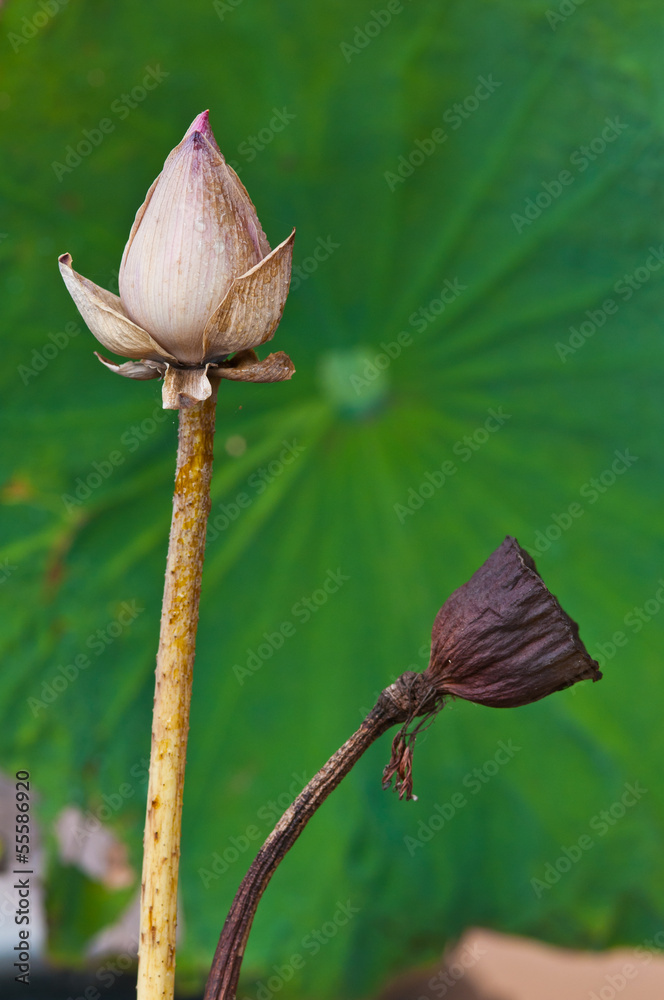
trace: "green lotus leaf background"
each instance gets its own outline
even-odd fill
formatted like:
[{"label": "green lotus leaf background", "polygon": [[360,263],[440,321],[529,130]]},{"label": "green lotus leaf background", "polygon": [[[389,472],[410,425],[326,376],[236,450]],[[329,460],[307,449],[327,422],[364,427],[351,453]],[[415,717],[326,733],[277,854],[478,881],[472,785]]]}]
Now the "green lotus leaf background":
[{"label": "green lotus leaf background", "polygon": [[33,3],[10,0],[2,8],[3,59],[0,73],[3,441],[1,748],[4,771],[30,768],[48,852],[51,953],[61,961],[80,961],[92,934],[121,913],[136,889],[114,893],[61,868],[50,829],[60,809],[71,803],[108,820],[139,871],[154,667],[176,445],[176,414],[160,410],[160,383],[117,379],[95,361],[95,347],[57,273],[56,256],[69,250],[78,271],[113,291],[132,218],[169,151],[206,106],[220,147],[247,185],[273,247],[297,226],[293,287],[273,346],[292,355],[298,374],[279,385],[222,384],[186,778],[181,878],[184,931],[178,967],[190,981],[203,977],[236,886],[281,809],[358,725],[382,688],[404,670],[425,667],[432,621],[440,605],[510,533],[532,552],[547,583],[576,621],[606,676],[517,711],[451,703],[417,742],[414,803],[380,788],[390,737],[375,745],[323,808],[277,873],[260,906],[245,962],[246,994],[297,953],[305,959],[284,997],[364,996],[399,970],[434,956],[468,925],[485,925],[579,948],[641,943],[663,924],[661,669],[663,582],[661,513],[664,123],[661,7],[651,0],[579,5],[517,0],[320,5],[243,0],[142,5],[122,0],[66,4],[44,20]]}]

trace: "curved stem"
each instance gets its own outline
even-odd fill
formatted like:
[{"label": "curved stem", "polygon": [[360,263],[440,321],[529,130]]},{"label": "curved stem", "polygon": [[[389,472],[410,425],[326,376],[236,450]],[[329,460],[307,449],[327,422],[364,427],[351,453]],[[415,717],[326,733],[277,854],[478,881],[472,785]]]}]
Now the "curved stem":
[{"label": "curved stem", "polygon": [[157,661],[140,910],[140,928],[137,1000],[172,1000],[174,992],[175,943],[182,804],[193,668],[207,519],[209,513],[217,384],[215,380],[212,396],[202,403],[179,411],[179,434],[175,485]]},{"label": "curved stem", "polygon": [[390,697],[391,687],[381,694],[375,707],[358,730],[328,761],[308,784],[285,812],[260,850],[238,890],[224,925],[206,986],[204,1000],[235,1000],[238,981],[246,944],[258,904],[277,866],[294,843],[314,813],[374,741],[388,729],[406,718],[403,707]]}]

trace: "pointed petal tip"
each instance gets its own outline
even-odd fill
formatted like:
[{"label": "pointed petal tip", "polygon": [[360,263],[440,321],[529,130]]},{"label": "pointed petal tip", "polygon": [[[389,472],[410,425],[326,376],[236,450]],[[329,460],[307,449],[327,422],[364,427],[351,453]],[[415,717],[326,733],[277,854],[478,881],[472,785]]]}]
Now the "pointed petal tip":
[{"label": "pointed petal tip", "polygon": [[58,262],[60,266],[71,266],[72,262],[72,257],[70,253],[66,252],[58,256]]},{"label": "pointed petal tip", "polygon": [[185,134],[184,138],[198,135],[202,136],[219,152],[220,152],[209,122],[209,110],[205,110],[196,117]]},{"label": "pointed petal tip", "polygon": [[201,132],[211,131],[209,123],[209,110],[206,110],[197,116],[189,127],[188,132],[198,131]]}]

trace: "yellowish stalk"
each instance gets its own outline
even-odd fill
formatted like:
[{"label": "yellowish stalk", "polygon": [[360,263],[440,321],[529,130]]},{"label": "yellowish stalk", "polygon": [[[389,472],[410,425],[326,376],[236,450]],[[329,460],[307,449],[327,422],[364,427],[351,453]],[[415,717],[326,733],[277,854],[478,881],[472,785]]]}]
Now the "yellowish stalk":
[{"label": "yellowish stalk", "polygon": [[157,661],[147,810],[144,840],[137,995],[138,1000],[173,1000],[174,987],[178,876],[184,779],[194,658],[207,519],[209,512],[217,383],[215,379],[211,398],[179,412],[179,435],[176,476]]}]

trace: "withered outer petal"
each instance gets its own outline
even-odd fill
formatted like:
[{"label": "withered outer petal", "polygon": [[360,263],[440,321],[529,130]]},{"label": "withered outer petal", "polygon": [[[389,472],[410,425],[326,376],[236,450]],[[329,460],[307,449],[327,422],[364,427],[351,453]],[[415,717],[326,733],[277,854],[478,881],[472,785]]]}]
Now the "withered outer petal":
[{"label": "withered outer petal", "polygon": [[146,331],[129,319],[119,297],[101,287],[73,270],[71,254],[65,253],[59,257],[59,268],[65,284],[83,319],[94,336],[104,347],[124,357],[176,361],[173,357],[156,342]]},{"label": "withered outer petal", "polygon": [[272,338],[281,320],[290,284],[293,246],[295,228],[288,238],[279,245],[265,258],[240,277],[234,279],[222,302],[207,322],[203,337],[204,358],[211,361],[216,357],[260,345]]},{"label": "withered outer petal", "polygon": [[183,368],[168,367],[165,374],[162,390],[163,409],[177,409],[188,408],[208,398],[213,391],[208,376],[209,365],[199,367]]},{"label": "withered outer petal", "polygon": [[424,674],[440,692],[493,707],[513,707],[530,703],[584,679],[598,680],[602,676],[596,662],[589,655],[579,636],[578,626],[564,611],[555,597],[548,591],[528,553],[520,547],[515,539],[508,536],[470,580],[451,595],[438,613],[433,626],[431,660]]},{"label": "withered outer petal", "polygon": [[236,355],[233,359],[224,362],[217,366],[210,365],[210,373],[220,378],[232,380],[262,383],[268,383],[286,380],[290,379],[295,372],[295,367],[289,356],[283,351],[270,354],[261,362],[253,350],[245,350]]}]

